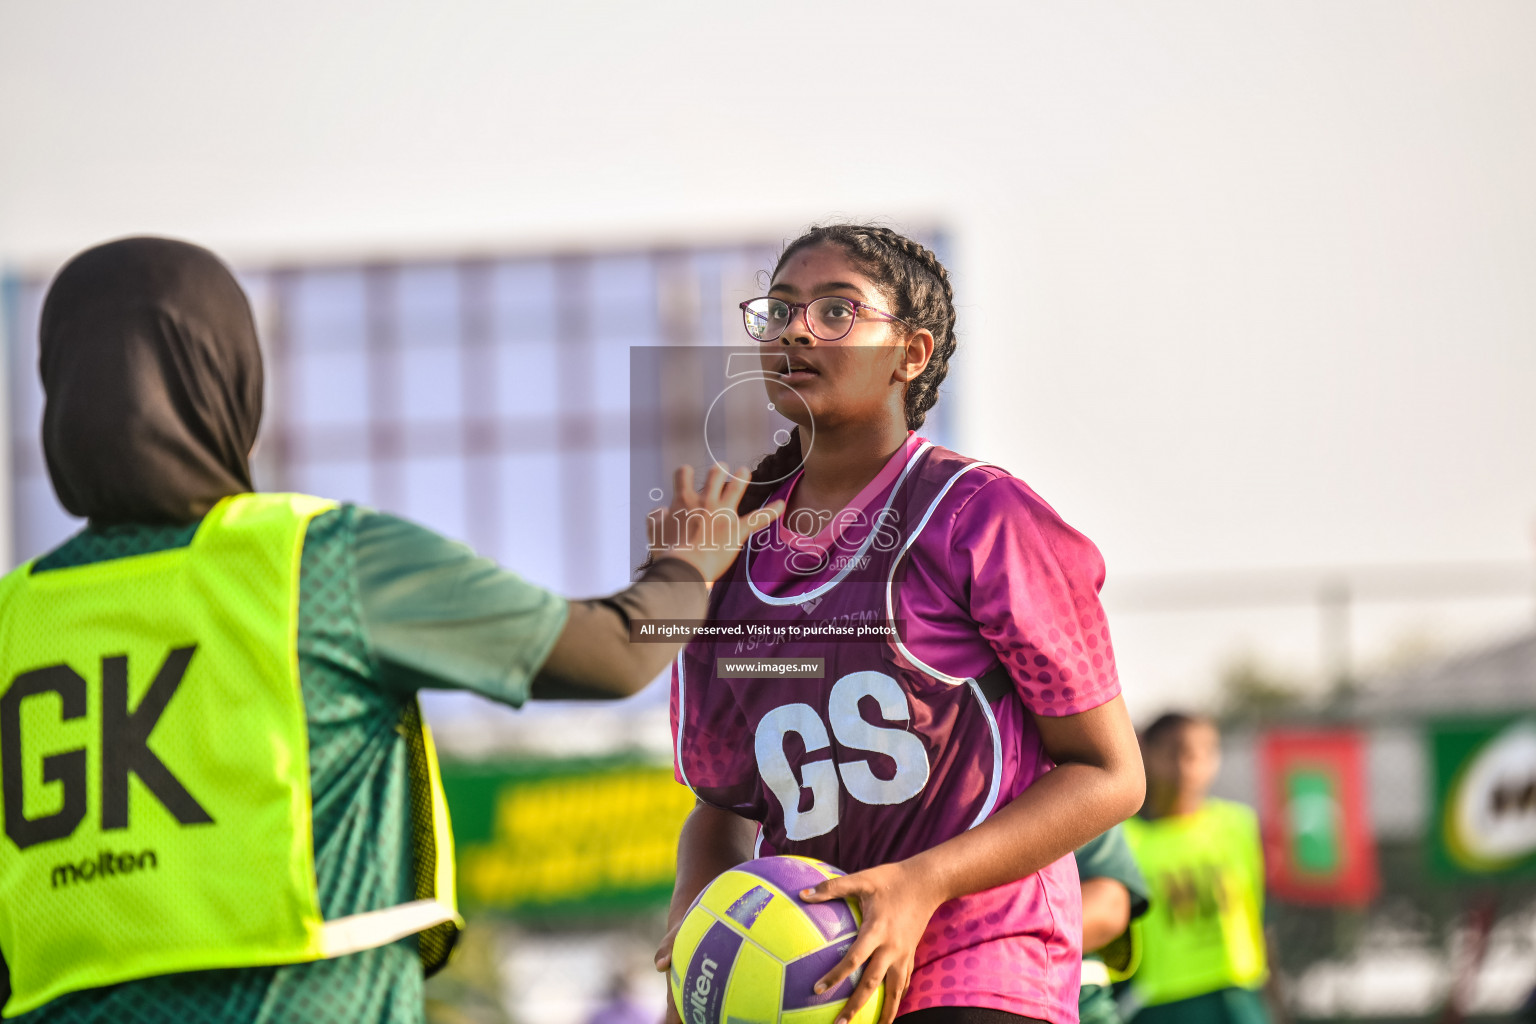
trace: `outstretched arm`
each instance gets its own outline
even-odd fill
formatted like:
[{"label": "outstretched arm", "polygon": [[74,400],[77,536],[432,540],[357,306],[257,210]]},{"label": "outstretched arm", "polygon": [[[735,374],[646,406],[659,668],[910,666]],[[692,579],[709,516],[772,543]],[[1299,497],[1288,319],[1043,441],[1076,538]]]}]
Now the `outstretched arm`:
[{"label": "outstretched arm", "polygon": [[676,653],[676,644],[631,643],[630,622],[645,619],[702,619],[706,613],[707,591],[698,569],[677,558],[665,558],[650,565],[637,583],[610,597],[568,602],[568,616],[560,635],[532,684],[532,696],[537,699],[601,699],[631,695],[656,677]]},{"label": "outstretched arm", "polygon": [[678,651],[680,643],[630,643],[630,622],[639,619],[702,619],[706,612],[706,584],[726,572],[747,536],[769,524],[783,508],[781,501],[740,518],[735,511],[747,484],[746,470],[731,476],[713,465],[700,489],[693,489],[693,470],[687,466],[676,471],[672,507],[650,515],[651,559],[641,580],[620,593],[602,599],[569,602],[569,615],[560,636],[533,683],[534,698],[559,699],[613,698],[631,695],[651,681]]},{"label": "outstretched arm", "polygon": [[[465,689],[516,706],[531,696],[566,698],[617,698],[635,693],[656,675],[682,644],[629,644],[629,621],[635,618],[701,618],[705,607],[705,585],[728,569],[747,534],[770,523],[783,510],[781,501],[740,518],[735,510],[745,483],[714,467],[696,490],[691,468],[678,471],[672,507],[652,513],[657,543],[652,546],[652,564],[640,582],[608,598],[569,602],[426,528],[383,514],[357,509],[352,553],[356,595],[343,590],[346,574],[330,570],[337,584],[324,602],[344,612],[355,601],[379,684],[408,693],[424,688]],[[347,528],[340,515],[328,529]]]}]

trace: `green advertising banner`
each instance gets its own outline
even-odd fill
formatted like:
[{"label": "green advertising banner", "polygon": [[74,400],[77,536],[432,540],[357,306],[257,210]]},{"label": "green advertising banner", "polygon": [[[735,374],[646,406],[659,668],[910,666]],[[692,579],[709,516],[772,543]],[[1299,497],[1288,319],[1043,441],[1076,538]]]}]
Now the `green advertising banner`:
[{"label": "green advertising banner", "polygon": [[1434,809],[1432,863],[1436,873],[1446,878],[1487,880],[1536,874],[1536,717],[1495,719],[1454,719],[1430,723],[1429,735],[1434,767]]},{"label": "green advertising banner", "polygon": [[589,760],[521,760],[484,764],[442,763],[442,776],[455,836],[460,906],[467,912],[492,912],[521,917],[635,913],[665,906],[672,889],[678,833],[695,800],[690,792],[674,781],[671,768],[626,757]]},{"label": "green advertising banner", "polygon": [[1283,782],[1290,819],[1292,842],[1290,853],[1298,873],[1305,876],[1330,877],[1337,874],[1343,861],[1342,838],[1337,808],[1341,802],[1337,794],[1338,782],[1332,773],[1319,769],[1298,768],[1287,774]]}]

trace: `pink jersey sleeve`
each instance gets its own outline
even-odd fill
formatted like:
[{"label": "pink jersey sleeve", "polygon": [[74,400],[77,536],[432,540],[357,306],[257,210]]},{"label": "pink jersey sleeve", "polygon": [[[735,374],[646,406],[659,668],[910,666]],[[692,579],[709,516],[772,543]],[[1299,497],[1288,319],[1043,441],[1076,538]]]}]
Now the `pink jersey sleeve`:
[{"label": "pink jersey sleeve", "polygon": [[1093,543],[1069,526],[1022,481],[1007,475],[992,478],[972,493],[955,516],[948,554],[955,580],[969,579],[970,613],[1010,675],[1025,706],[1035,714],[1056,717],[1084,712],[1111,700],[1121,692],[1106,620],[1098,595],[1106,574],[1102,557]]},{"label": "pink jersey sleeve", "polygon": [[670,670],[670,718],[675,781],[681,785],[688,786],[683,772],[680,755],[679,737],[680,733],[679,704],[679,678],[677,662],[674,658]]}]

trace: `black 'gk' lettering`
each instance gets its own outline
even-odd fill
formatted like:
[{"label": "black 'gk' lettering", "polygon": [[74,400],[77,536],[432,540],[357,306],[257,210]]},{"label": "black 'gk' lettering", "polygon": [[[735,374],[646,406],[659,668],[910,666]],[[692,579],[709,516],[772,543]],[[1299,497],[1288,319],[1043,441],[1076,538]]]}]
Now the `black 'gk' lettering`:
[{"label": "black 'gk' lettering", "polygon": [[103,695],[101,789],[103,802],[101,827],[104,831],[128,827],[128,775],[133,772],[182,825],[212,823],[213,819],[148,746],[149,737],[181,683],[197,645],[191,646],[171,650],[137,709],[128,710],[128,669],[126,656],[111,656],[102,658]]},{"label": "black 'gk' lettering", "polygon": [[87,685],[85,679],[67,665],[59,664],[19,674],[0,700],[0,786],[3,790],[4,831],[20,851],[36,844],[61,839],[70,835],[84,818],[87,808],[86,778],[88,753],[82,748],[43,757],[42,774],[45,783],[60,782],[64,798],[59,812],[30,819],[25,816],[21,708],[24,699],[46,693],[57,693],[62,701],[61,719],[66,721],[83,717],[87,712]]}]

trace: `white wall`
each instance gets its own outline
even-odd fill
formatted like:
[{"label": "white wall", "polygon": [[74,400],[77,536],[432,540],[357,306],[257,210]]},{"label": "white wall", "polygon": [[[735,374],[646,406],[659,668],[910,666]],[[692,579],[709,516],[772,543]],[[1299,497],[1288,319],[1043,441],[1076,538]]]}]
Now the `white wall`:
[{"label": "white wall", "polygon": [[[110,235],[148,231],[188,236],[238,259],[789,234],[807,222],[839,215],[944,224],[952,233],[963,322],[959,420],[970,451],[1014,469],[1100,544],[1114,573],[1272,565],[1529,557],[1536,512],[1536,60],[1536,6],[1525,2],[1161,2],[649,4],[57,2],[0,6],[0,261],[42,268]],[[1311,629],[1257,620],[1213,640],[1204,620],[1125,619],[1118,648],[1150,711],[1246,635],[1311,637]],[[1513,599],[1463,618],[1472,632],[1512,626],[1529,608]],[[1401,621],[1360,642],[1384,645]]]}]

